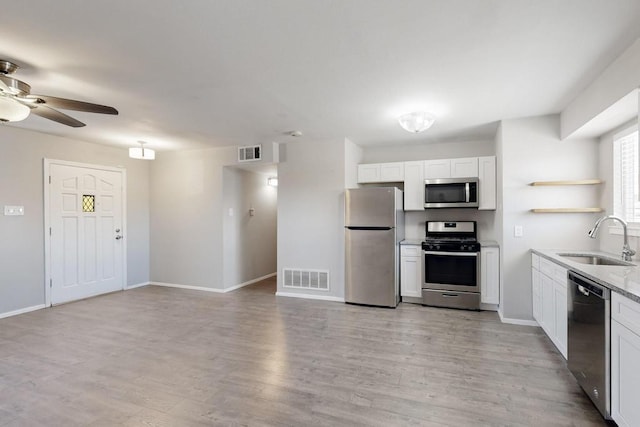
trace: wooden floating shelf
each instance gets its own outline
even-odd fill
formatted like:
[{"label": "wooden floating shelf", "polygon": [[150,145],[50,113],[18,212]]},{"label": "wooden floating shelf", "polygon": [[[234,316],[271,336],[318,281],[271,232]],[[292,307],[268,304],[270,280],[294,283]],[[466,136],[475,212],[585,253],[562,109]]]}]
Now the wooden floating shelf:
[{"label": "wooden floating shelf", "polygon": [[589,179],[585,180],[576,180],[554,181],[536,181],[529,184],[532,186],[557,186],[580,185],[597,185],[602,183],[604,181],[597,179]]},{"label": "wooden floating shelf", "polygon": [[594,208],[537,208],[531,209],[531,212],[538,213],[593,213],[602,212],[605,210],[602,208],[592,207]]}]

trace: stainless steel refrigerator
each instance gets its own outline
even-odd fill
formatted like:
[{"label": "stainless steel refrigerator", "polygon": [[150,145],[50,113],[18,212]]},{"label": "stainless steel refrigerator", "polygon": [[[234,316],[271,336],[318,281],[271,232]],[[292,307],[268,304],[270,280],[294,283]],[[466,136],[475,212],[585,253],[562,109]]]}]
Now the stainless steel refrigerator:
[{"label": "stainless steel refrigerator", "polygon": [[404,218],[402,192],[394,187],[367,187],[369,188],[347,189],[345,193],[345,263],[346,267],[345,282],[345,302],[349,303],[396,308],[400,298],[399,285],[399,243],[404,237]]}]

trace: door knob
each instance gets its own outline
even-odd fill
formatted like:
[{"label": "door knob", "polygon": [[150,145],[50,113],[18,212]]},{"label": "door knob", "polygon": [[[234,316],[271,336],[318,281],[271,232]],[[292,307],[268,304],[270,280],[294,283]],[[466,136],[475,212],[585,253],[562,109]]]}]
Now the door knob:
[{"label": "door knob", "polygon": [[119,240],[123,238],[123,237],[122,235],[118,235],[114,238],[117,240]]},{"label": "door knob", "polygon": [[114,232],[119,233],[121,231],[120,228],[118,228],[114,230],[116,231]]}]

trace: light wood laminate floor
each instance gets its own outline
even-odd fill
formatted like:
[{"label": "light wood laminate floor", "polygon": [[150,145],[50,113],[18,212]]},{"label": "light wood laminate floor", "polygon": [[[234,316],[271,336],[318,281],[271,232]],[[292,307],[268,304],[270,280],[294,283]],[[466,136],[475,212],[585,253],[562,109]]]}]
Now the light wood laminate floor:
[{"label": "light wood laminate floor", "polygon": [[606,424],[576,384],[562,358],[539,328],[501,324],[496,313],[449,310],[402,304],[395,310],[274,296],[276,282],[272,279],[226,294],[219,294],[151,286],[111,294],[0,320],[0,426],[114,426],[188,426],[195,425],[354,426],[437,425],[452,426],[597,426]]}]

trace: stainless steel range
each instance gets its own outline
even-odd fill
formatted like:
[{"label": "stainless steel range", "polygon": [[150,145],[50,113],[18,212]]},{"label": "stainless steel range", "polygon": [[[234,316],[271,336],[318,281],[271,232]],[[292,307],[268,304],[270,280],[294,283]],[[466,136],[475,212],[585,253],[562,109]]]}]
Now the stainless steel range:
[{"label": "stainless steel range", "polygon": [[423,254],[423,280],[422,291],[423,305],[480,310],[480,245],[477,239],[476,221],[453,222],[429,221],[426,225],[426,238],[422,244]]}]

